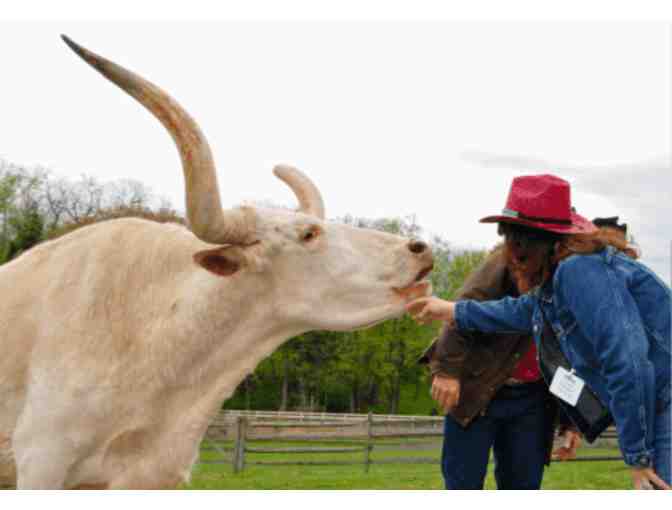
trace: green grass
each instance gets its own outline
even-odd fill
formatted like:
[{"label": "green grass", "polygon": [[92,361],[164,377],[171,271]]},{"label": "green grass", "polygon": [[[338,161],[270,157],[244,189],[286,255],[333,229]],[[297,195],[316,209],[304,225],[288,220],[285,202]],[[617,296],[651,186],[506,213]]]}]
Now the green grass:
[{"label": "green grass", "polygon": [[[363,465],[317,466],[261,466],[248,464],[243,472],[234,474],[230,464],[216,465],[199,464],[194,468],[191,483],[182,488],[189,489],[250,490],[274,489],[329,490],[369,490],[373,489],[406,490],[431,490],[444,488],[438,464],[394,464],[376,465],[374,461],[392,457],[430,457],[439,460],[439,447],[421,450],[391,447],[391,441],[375,443],[390,449],[374,449],[371,457],[374,463],[366,474]],[[554,463],[545,472],[542,489],[629,489],[631,485],[629,472],[622,461],[580,462]],[[353,460],[362,461],[363,453],[350,453],[296,454],[276,453],[272,454],[248,453],[245,458],[249,461]],[[617,456],[621,453],[616,449],[584,448],[578,453],[582,456]],[[276,442],[253,442],[248,446],[269,448],[292,447],[306,447],[306,443]],[[486,489],[496,489],[491,463],[486,480]],[[216,452],[202,452],[202,459],[221,458]],[[311,446],[335,446],[334,443],[311,443]]]}]

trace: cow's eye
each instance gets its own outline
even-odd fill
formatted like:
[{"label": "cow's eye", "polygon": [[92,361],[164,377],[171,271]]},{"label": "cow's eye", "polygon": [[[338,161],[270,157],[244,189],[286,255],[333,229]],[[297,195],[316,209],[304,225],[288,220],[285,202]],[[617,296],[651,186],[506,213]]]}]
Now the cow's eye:
[{"label": "cow's eye", "polygon": [[309,242],[317,238],[319,234],[319,229],[315,227],[312,227],[304,232],[301,237],[301,240],[305,243]]}]

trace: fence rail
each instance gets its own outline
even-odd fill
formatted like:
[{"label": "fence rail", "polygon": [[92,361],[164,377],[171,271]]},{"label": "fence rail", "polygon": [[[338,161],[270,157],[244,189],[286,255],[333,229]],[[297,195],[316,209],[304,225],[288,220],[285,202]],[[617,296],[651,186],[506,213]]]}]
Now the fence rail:
[{"label": "fence rail", "polygon": [[[299,466],[362,465],[367,473],[372,464],[412,463],[417,464],[436,464],[440,462],[438,458],[416,456],[372,458],[373,451],[386,452],[405,450],[422,451],[439,450],[443,432],[443,417],[404,416],[392,415],[311,413],[243,411],[225,411],[214,420],[201,447],[202,452],[216,453],[219,457],[198,460],[203,464],[231,464],[234,472],[244,471],[246,465],[292,465]],[[304,454],[317,455],[316,459],[279,460],[253,459],[247,454],[282,455]],[[287,441],[305,443],[295,447],[270,447],[248,446],[249,440],[258,441]],[[606,461],[621,460],[620,456],[603,456],[583,456],[566,462]],[[362,454],[361,459],[322,459],[321,454]],[[597,444],[613,444],[616,436],[613,426],[603,434]],[[391,442],[387,440],[396,438],[410,440],[435,437],[436,441],[407,441]],[[322,443],[338,443],[333,446],[315,445],[318,441]],[[231,447],[223,442],[233,442]]]},{"label": "fence rail", "polygon": [[[226,419],[233,417],[244,416],[249,418],[266,419],[278,421],[285,419],[296,421],[324,420],[341,421],[362,420],[364,423],[368,417],[368,413],[336,413],[314,412],[255,411],[231,410],[221,411],[218,417]],[[375,420],[378,422],[389,422],[428,421],[443,422],[443,417],[437,416],[389,415],[375,414]]]}]

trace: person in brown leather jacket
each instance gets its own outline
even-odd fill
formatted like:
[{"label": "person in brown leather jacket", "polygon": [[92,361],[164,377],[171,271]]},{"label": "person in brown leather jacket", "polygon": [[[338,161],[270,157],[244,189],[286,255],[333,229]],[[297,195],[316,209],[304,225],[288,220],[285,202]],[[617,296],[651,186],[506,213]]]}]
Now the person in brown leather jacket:
[{"label": "person in brown leather jacket", "polygon": [[[488,335],[461,332],[445,327],[440,335],[425,352],[420,362],[428,364],[432,377],[432,396],[446,413],[442,454],[442,472],[447,489],[483,489],[491,447],[494,451],[496,481],[498,489],[538,489],[541,485],[544,468],[550,461],[555,429],[558,424],[558,410],[538,371],[534,343],[531,337],[516,334]],[[512,247],[505,244],[494,249],[481,266],[472,272],[458,293],[457,299],[493,300],[508,296],[517,296],[535,286],[535,258],[534,247]],[[573,457],[580,441],[578,433],[564,420],[559,433],[564,436],[564,443],[554,454],[555,458],[564,459]]]}]

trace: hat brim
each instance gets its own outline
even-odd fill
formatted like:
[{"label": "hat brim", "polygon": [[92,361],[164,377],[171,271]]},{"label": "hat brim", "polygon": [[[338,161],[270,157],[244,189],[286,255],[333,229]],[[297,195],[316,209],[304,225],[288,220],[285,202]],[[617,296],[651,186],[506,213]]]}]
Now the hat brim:
[{"label": "hat brim", "polygon": [[571,225],[556,224],[537,222],[512,216],[501,215],[484,217],[479,221],[482,223],[505,223],[516,224],[560,234],[587,234],[596,232],[598,229],[592,222],[580,215],[575,213],[571,213]]}]

